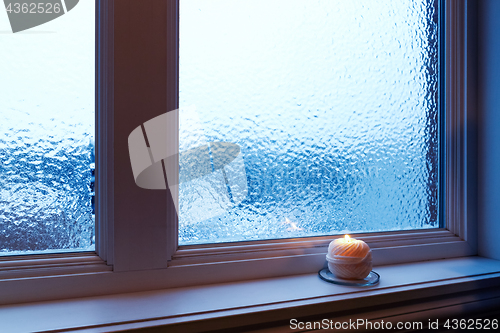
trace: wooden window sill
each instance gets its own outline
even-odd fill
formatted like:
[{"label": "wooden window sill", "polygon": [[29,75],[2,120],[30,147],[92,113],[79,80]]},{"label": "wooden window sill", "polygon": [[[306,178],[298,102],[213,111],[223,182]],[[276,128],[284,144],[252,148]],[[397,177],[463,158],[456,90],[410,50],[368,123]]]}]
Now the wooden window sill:
[{"label": "wooden window sill", "polygon": [[[385,308],[395,303],[483,290],[487,288],[492,292],[500,287],[500,261],[478,257],[458,258],[382,266],[373,269],[381,275],[380,284],[370,287],[349,287],[330,284],[319,279],[318,274],[308,274],[184,288],[180,288],[54,301],[0,306],[0,321],[3,331],[9,332],[62,331],[80,331],[105,332],[152,327],[169,328],[169,332],[203,331],[279,322],[285,323],[294,318],[322,315],[334,316],[352,310],[374,307]],[[490,301],[499,302],[500,294],[490,293]]]}]

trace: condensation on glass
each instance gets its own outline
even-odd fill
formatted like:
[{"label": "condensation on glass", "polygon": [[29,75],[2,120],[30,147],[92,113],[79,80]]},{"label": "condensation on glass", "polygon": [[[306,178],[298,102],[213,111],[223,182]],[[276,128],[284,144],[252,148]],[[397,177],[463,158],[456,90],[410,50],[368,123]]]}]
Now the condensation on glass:
[{"label": "condensation on glass", "polygon": [[[369,0],[364,1],[326,0],[259,0],[245,1],[227,0],[213,1],[180,1],[180,145],[179,244],[224,242],[429,228],[438,228],[438,110],[438,0]],[[182,152],[212,142],[229,142],[240,146],[248,191],[241,202],[233,205],[226,172],[216,172],[197,182],[181,182],[188,163],[197,164]],[[220,186],[212,186],[218,178]]]},{"label": "condensation on glass", "polygon": [[95,2],[85,0],[57,19],[34,28],[13,34],[11,30],[6,12],[0,7],[0,255],[89,250],[94,250],[93,177],[94,164],[95,38]]}]

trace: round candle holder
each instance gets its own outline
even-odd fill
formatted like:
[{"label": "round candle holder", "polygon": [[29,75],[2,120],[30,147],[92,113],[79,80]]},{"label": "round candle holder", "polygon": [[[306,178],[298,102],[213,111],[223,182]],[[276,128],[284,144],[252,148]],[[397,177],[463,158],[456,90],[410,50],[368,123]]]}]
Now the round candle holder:
[{"label": "round candle holder", "polygon": [[378,284],[380,279],[380,275],[374,271],[372,271],[363,279],[344,279],[337,277],[331,273],[328,268],[322,268],[318,273],[320,278],[325,281],[331,283],[348,286],[370,286]]}]

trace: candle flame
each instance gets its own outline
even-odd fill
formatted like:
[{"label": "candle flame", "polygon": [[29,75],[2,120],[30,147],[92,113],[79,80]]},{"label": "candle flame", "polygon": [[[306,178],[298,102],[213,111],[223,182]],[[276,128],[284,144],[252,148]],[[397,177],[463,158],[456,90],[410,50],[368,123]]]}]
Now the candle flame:
[{"label": "candle flame", "polygon": [[346,241],[350,241],[350,239],[351,239],[349,235],[345,235],[345,239]]}]

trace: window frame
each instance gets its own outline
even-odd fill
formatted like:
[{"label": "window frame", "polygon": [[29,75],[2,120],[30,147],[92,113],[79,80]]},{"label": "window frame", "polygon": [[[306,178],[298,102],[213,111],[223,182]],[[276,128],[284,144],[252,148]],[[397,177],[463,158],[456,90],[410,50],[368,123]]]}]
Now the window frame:
[{"label": "window frame", "polygon": [[[234,243],[178,246],[175,210],[169,191],[144,190],[136,186],[131,172],[127,141],[128,135],[133,129],[146,121],[178,106],[178,0],[152,0],[147,2],[136,0],[96,0],[97,20],[96,41],[98,48],[96,84],[96,252],[4,257],[0,259],[0,304],[36,301],[178,287],[316,272],[325,264],[326,247],[333,236],[328,236]],[[375,265],[477,255],[476,161],[475,144],[475,103],[472,82],[466,73],[473,64],[469,52],[466,3],[459,1],[440,1],[445,6],[446,44],[444,52],[446,59],[446,77],[442,81],[446,89],[445,167],[446,228],[355,235],[371,245]]]},{"label": "window frame", "polygon": [[[477,182],[472,171],[467,174],[467,169],[473,169],[476,159],[473,138],[468,134],[471,130],[471,125],[475,123],[474,102],[470,95],[465,73],[467,67],[466,10],[464,2],[440,1],[439,5],[444,7],[440,14],[440,30],[444,21],[445,30],[438,33],[446,42],[440,53],[440,62],[445,59],[440,80],[440,94],[445,91],[445,97],[440,97],[441,118],[444,112],[445,119],[440,119],[442,133],[440,139],[445,141],[440,148],[440,163],[446,161],[443,172],[440,176],[441,187],[444,194],[440,196],[442,200],[441,204],[445,213],[439,216],[447,222],[443,228],[356,234],[356,238],[364,240],[372,248],[375,265],[399,263],[477,254],[477,233],[475,225],[476,211],[473,190]],[[179,266],[220,261],[259,259],[274,257],[307,256],[307,261],[311,260],[310,256],[318,255],[321,259],[329,242],[334,236],[325,236],[276,240],[251,241],[234,243],[210,244],[177,246],[177,235],[172,235],[169,241],[176,244],[177,249],[171,259],[171,266]],[[297,263],[302,266],[306,265],[305,261],[296,258]],[[396,246],[401,247],[396,251],[389,249]]]}]

